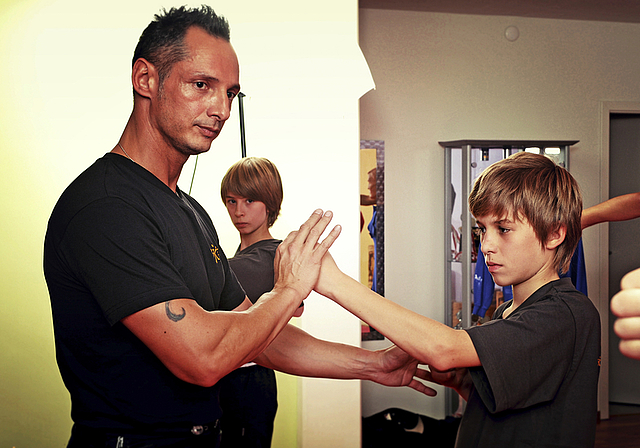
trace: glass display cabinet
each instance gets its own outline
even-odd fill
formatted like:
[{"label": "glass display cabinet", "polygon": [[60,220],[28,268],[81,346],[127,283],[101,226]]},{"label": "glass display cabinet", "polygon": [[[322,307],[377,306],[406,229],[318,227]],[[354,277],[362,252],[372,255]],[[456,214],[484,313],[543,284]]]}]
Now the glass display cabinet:
[{"label": "glass display cabinet", "polygon": [[[473,281],[479,238],[474,237],[474,225],[473,218],[468,211],[467,199],[474,182],[484,169],[494,163],[520,151],[530,151],[546,155],[565,168],[569,170],[569,148],[578,141],[524,140],[457,140],[438,142],[445,150],[445,243],[445,259],[447,268],[445,270],[446,323],[457,328],[465,328],[472,325]],[[479,316],[480,320],[486,316]]]}]

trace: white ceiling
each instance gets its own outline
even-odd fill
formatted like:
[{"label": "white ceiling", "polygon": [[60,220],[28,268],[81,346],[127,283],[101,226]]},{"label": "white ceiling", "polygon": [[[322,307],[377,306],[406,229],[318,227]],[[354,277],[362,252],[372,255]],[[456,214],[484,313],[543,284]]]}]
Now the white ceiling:
[{"label": "white ceiling", "polygon": [[501,15],[508,16],[573,20],[607,21],[614,22],[640,23],[640,0],[635,0],[359,0],[359,8],[403,10],[484,15]]}]

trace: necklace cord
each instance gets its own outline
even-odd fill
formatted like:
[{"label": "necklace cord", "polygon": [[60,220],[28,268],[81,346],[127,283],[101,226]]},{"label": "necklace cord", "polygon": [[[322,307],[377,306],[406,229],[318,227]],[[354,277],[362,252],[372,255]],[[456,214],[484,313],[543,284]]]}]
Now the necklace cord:
[{"label": "necklace cord", "polygon": [[128,158],[135,163],[135,162],[128,154],[124,148],[119,141],[118,143],[117,143],[120,148],[126,156]]}]

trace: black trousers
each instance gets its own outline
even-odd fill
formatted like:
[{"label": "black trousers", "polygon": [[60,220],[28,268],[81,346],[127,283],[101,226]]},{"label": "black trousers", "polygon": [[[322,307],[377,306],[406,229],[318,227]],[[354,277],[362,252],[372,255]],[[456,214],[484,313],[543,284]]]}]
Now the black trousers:
[{"label": "black trousers", "polygon": [[277,391],[276,380],[274,371],[261,366],[256,365],[237,369],[229,374],[220,381],[220,403],[223,413],[221,420],[222,436],[221,448],[270,448],[271,444],[277,407]]},{"label": "black trousers", "polygon": [[170,430],[166,428],[160,428],[143,432],[138,432],[114,430],[100,430],[76,424],[72,429],[72,434],[66,448],[220,448],[220,424],[216,422],[210,425],[174,430]]}]

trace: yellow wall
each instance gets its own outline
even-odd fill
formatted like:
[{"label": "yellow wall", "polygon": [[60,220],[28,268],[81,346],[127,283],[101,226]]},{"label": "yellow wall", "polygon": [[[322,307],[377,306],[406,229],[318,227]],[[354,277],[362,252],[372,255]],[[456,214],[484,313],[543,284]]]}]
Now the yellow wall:
[{"label": "yellow wall", "polygon": [[274,425],[274,431],[272,445],[274,447],[292,448],[297,446],[297,423],[298,417],[297,413],[298,409],[298,392],[297,377],[280,372],[276,372],[276,378],[278,390],[278,409]]},{"label": "yellow wall", "polygon": [[[94,7],[82,0],[0,0],[0,167],[0,217],[0,441],[0,447],[47,448],[65,446],[71,425],[69,398],[55,363],[49,300],[42,272],[42,246],[48,215],[63,189],[85,168],[115,145],[131,110],[130,59],[140,33],[162,6],[171,6],[157,0],[117,0]],[[240,59],[246,111],[248,155],[267,156],[279,166],[285,186],[284,210],[274,229],[274,235],[283,238],[317,207],[332,208],[344,231],[334,250],[335,258],[347,272],[357,272],[357,181],[359,149],[357,99],[365,91],[357,76],[362,60],[357,59],[357,1],[332,0],[312,8],[295,1],[222,0],[212,5],[232,23],[232,41]],[[326,439],[359,440],[359,382],[318,382],[279,375],[280,405],[274,447],[332,446]],[[239,241],[219,198],[219,182],[227,168],[240,157],[238,116],[235,112],[208,154],[200,158],[192,192],[214,218],[225,252],[233,252]],[[298,324],[319,336],[353,344],[358,344],[358,320],[315,297]],[[185,166],[181,187],[188,191],[193,162]],[[331,435],[323,428],[324,423],[332,427]],[[331,406],[333,413],[326,418],[325,410]],[[338,409],[332,404],[345,398]],[[310,399],[300,398],[302,390]]]},{"label": "yellow wall", "polygon": [[[55,362],[51,319],[47,292],[42,273],[42,245],[46,222],[51,208],[50,200],[45,193],[50,186],[46,184],[50,174],[45,160],[36,161],[32,153],[35,147],[46,142],[39,133],[42,129],[41,124],[47,117],[28,107],[39,94],[35,85],[31,85],[31,94],[24,96],[23,82],[31,83],[34,74],[11,70],[16,66],[25,67],[33,53],[29,54],[31,39],[23,39],[24,34],[20,28],[25,22],[33,2],[4,2],[0,11],[0,42],[4,63],[0,65],[0,135],[0,155],[3,174],[0,178],[0,208],[2,212],[0,223],[0,299],[3,311],[0,315],[0,419],[0,446],[28,447],[61,446],[68,434],[70,424],[68,394],[61,381]],[[22,47],[22,53],[14,51],[15,47]]]}]

